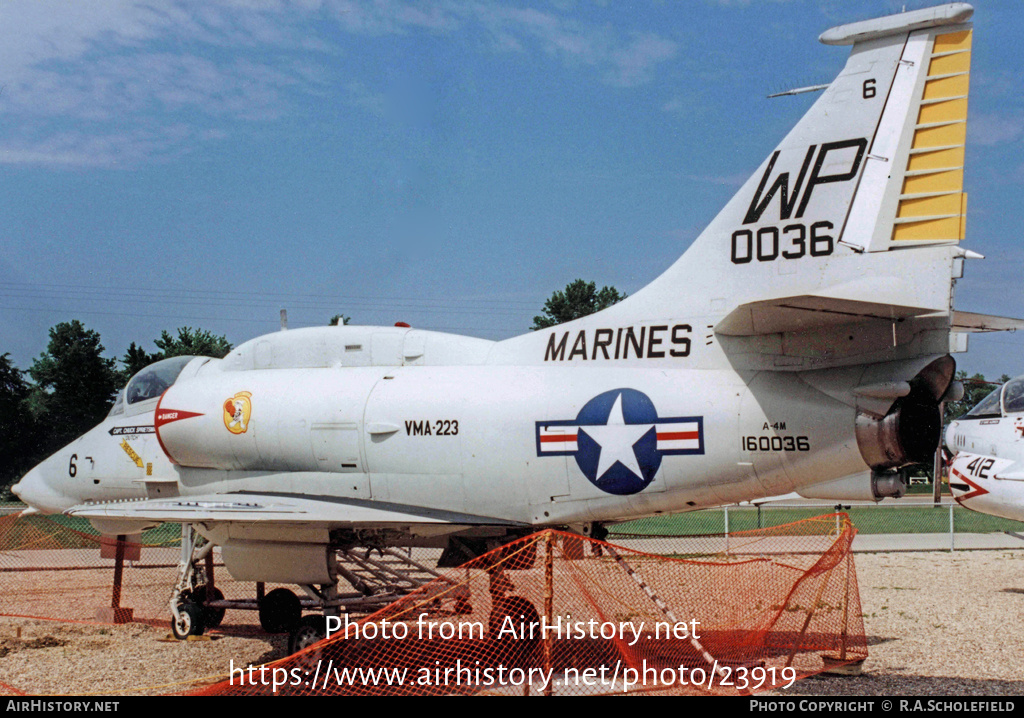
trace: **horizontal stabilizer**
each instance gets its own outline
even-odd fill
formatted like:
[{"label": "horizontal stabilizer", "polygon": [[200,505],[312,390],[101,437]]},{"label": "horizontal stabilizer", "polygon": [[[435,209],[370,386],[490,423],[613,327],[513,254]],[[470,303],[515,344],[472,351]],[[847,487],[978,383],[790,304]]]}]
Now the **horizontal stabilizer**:
[{"label": "horizontal stabilizer", "polygon": [[1015,331],[1024,328],[1024,320],[990,315],[980,314],[958,311],[953,311],[952,330],[959,332],[973,333],[1003,331]]},{"label": "horizontal stabilizer", "polygon": [[805,331],[826,326],[855,323],[860,321],[877,320],[890,321],[935,313],[933,308],[897,305],[815,295],[802,295],[749,303],[739,306],[715,326],[716,333],[732,336],[750,336]]}]

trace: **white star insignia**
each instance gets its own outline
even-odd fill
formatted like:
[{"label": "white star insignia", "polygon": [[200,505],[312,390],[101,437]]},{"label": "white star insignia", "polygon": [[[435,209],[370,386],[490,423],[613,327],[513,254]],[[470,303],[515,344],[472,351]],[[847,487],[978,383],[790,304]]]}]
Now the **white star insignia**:
[{"label": "white star insignia", "polygon": [[623,417],[622,406],[622,393],[616,399],[608,417],[606,425],[600,426],[595,425],[579,427],[599,445],[600,451],[596,478],[600,479],[617,461],[639,478],[643,479],[643,474],[637,460],[633,446],[652,428],[653,424],[626,424]]}]

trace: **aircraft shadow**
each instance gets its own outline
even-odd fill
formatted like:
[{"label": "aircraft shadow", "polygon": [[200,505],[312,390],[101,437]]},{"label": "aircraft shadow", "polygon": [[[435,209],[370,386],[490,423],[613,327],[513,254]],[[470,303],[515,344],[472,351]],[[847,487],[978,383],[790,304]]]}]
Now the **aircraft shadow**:
[{"label": "aircraft shadow", "polygon": [[264,652],[251,662],[255,665],[260,665],[270,663],[279,660],[288,656],[288,634],[265,634],[264,638],[271,644],[269,649]]},{"label": "aircraft shadow", "polygon": [[880,645],[897,640],[899,640],[893,637],[873,636],[867,636],[866,638],[868,646]]}]

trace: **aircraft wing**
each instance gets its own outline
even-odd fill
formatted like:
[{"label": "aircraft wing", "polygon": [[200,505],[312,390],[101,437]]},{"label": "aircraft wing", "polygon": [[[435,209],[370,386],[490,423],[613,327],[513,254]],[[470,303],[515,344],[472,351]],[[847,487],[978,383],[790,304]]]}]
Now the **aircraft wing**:
[{"label": "aircraft wing", "polygon": [[279,524],[313,526],[332,528],[398,528],[416,525],[521,526],[518,522],[457,512],[368,500],[322,496],[240,492],[227,494],[213,494],[150,500],[79,505],[67,510],[65,514],[87,519],[96,524],[116,524],[141,528],[165,522],[215,524]]}]

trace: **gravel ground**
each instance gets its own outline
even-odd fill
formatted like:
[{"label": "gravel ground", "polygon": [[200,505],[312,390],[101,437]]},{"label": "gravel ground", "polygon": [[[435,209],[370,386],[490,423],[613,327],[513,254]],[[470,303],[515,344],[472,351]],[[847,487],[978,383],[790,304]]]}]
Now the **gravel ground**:
[{"label": "gravel ground", "polygon": [[[775,695],[1024,695],[1024,550],[1000,551],[858,554],[855,559],[870,653],[859,677],[813,677]],[[181,692],[226,677],[230,666],[266,663],[286,655],[286,637],[264,635],[247,626],[229,626],[221,634],[183,643],[170,639],[167,625],[132,624],[123,626],[63,623],[0,617],[0,696],[5,685],[29,694],[118,695],[141,693],[159,694]]]},{"label": "gravel ground", "polygon": [[1024,551],[1020,550],[908,553],[856,554],[855,561],[870,652],[859,677],[812,677],[774,695],[907,695],[1024,696]]}]

